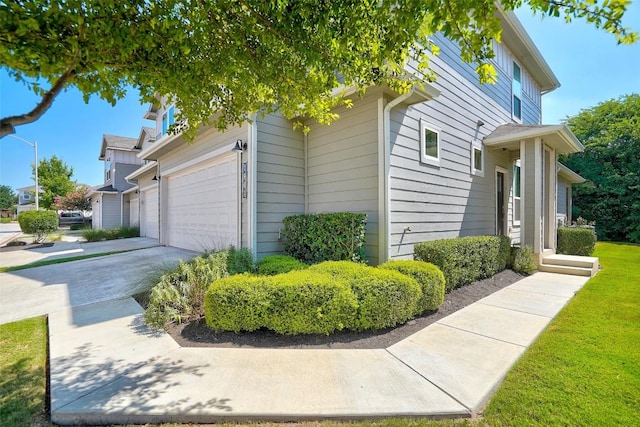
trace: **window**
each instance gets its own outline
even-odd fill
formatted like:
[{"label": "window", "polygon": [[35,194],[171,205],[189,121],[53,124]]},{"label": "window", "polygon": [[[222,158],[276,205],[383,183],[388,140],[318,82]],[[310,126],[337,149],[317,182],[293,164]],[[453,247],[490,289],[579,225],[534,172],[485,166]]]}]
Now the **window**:
[{"label": "window", "polygon": [[107,181],[111,179],[111,163],[110,158],[107,158],[105,162],[105,177]]},{"label": "window", "polygon": [[31,199],[31,195],[30,192],[24,192],[23,195],[23,199],[25,200],[29,200]]},{"label": "window", "polygon": [[519,121],[521,121],[522,117],[522,105],[521,98],[522,100],[521,69],[514,61],[513,66],[512,93],[512,110],[513,117]]},{"label": "window", "polygon": [[475,175],[484,176],[484,170],[483,165],[484,161],[483,156],[483,150],[482,146],[472,145],[471,150],[471,173]]},{"label": "window", "polygon": [[420,120],[420,142],[421,160],[422,162],[434,165],[439,165],[440,155],[440,139],[439,137],[440,133],[439,129],[427,124],[424,120]]},{"label": "window", "polygon": [[162,118],[162,135],[166,135],[171,126],[172,125],[173,125],[175,121],[174,114],[174,106],[171,106],[163,113]]},{"label": "window", "polygon": [[514,165],[513,172],[513,197],[514,201],[513,206],[513,220],[516,225],[520,223],[521,203],[521,171],[520,160],[517,160]]}]

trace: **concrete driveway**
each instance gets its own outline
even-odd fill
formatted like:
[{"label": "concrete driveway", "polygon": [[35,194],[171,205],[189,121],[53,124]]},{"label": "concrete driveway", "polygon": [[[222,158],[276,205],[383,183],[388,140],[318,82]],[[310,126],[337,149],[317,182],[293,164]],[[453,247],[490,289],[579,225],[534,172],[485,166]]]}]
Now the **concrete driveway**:
[{"label": "concrete driveway", "polygon": [[[198,254],[193,252],[169,247],[156,246],[119,254],[9,272],[0,274],[0,324],[6,323],[98,302],[128,297],[147,288],[153,284],[153,279],[175,266],[180,259],[187,260]],[[106,245],[83,243],[83,253],[99,253],[114,250],[139,249],[140,241],[135,239],[116,240],[118,247],[112,246],[107,250]],[[82,253],[74,253],[66,256],[82,255]],[[24,254],[27,259],[30,255]]]}]

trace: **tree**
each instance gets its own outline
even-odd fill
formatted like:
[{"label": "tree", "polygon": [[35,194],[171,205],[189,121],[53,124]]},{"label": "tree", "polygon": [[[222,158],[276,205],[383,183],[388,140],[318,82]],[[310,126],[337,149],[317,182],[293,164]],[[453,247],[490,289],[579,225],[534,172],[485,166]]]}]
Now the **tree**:
[{"label": "tree", "polygon": [[[15,127],[37,120],[50,106],[60,91],[71,86],[78,88],[86,99],[95,94],[114,104],[123,97],[129,85],[135,86],[144,102],[156,101],[155,95],[175,97],[179,120],[187,121],[186,138],[194,137],[200,124],[209,124],[221,129],[246,121],[254,112],[279,110],[288,118],[306,116],[323,123],[336,119],[330,109],[339,103],[347,101],[331,94],[340,83],[362,90],[373,84],[388,84],[401,93],[424,78],[406,74],[404,64],[412,57],[428,80],[433,78],[427,60],[439,50],[428,37],[439,31],[461,47],[463,60],[475,64],[481,82],[494,81],[496,73],[489,61],[494,55],[491,44],[494,38],[499,40],[501,31],[494,0],[424,0],[420,1],[366,0],[303,1],[225,0],[130,0],[89,2],[81,0],[27,0],[18,2],[0,2],[0,59],[10,74],[42,97],[31,112],[0,119],[0,137],[15,131]],[[499,4],[507,12],[527,3],[534,12],[567,19],[581,18],[613,34],[620,43],[633,43],[638,35],[623,27],[621,21],[629,0],[608,0],[601,5],[592,0],[504,0]]]},{"label": "tree", "polygon": [[13,191],[11,187],[4,185],[0,185],[0,209],[10,209],[14,205],[18,203],[18,196]]},{"label": "tree", "polygon": [[92,209],[91,200],[89,196],[90,188],[84,185],[67,193],[63,196],[58,196],[54,197],[54,202],[51,207],[54,209],[63,210],[89,211]]},{"label": "tree", "polygon": [[567,119],[567,124],[572,131],[584,144],[586,150],[561,159],[570,168],[586,178],[587,182],[576,186],[573,195],[574,216],[596,221],[596,230],[600,240],[625,241],[640,243],[640,94],[632,94],[602,102],[594,107],[583,110],[578,114]]},{"label": "tree", "polygon": [[[54,202],[56,196],[65,195],[75,189],[76,184],[70,180],[73,173],[73,168],[68,165],[54,155],[49,160],[45,159],[40,160],[38,168],[38,175],[39,185],[41,189],[40,198],[40,205],[46,209],[50,209]],[[35,176],[35,167],[33,173]]]}]

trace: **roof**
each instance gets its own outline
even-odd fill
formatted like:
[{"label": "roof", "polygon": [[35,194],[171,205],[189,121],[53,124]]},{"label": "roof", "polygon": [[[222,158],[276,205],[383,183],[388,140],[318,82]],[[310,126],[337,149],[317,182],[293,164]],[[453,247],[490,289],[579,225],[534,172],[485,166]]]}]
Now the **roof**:
[{"label": "roof", "polygon": [[548,145],[557,151],[558,154],[565,154],[584,151],[584,147],[574,134],[564,124],[556,125],[539,125],[517,124],[505,124],[499,126],[490,134],[485,137],[483,141],[485,146],[492,148],[501,148],[513,150],[520,148],[520,141],[525,141],[540,138]]},{"label": "roof", "polygon": [[117,193],[118,191],[111,185],[106,185],[108,186],[104,186],[96,188],[91,189],[91,190],[88,195],[92,195],[98,193]]},{"label": "roof", "polygon": [[570,183],[582,183],[587,180],[566,166],[558,162],[557,165],[557,171],[558,175],[566,181]]},{"label": "roof", "polygon": [[99,160],[105,160],[106,148],[127,151],[133,151],[137,150],[136,147],[137,140],[134,138],[125,137],[113,135],[104,134],[103,136],[101,149],[100,153]]},{"label": "roof", "polygon": [[560,87],[560,83],[548,64],[518,19],[513,11],[499,13],[502,29],[502,41],[511,51],[516,58],[538,84],[543,94],[550,92]]},{"label": "roof", "polygon": [[143,126],[141,130],[135,145],[135,149],[142,149],[143,144],[147,141],[155,141],[156,129],[151,127]]}]

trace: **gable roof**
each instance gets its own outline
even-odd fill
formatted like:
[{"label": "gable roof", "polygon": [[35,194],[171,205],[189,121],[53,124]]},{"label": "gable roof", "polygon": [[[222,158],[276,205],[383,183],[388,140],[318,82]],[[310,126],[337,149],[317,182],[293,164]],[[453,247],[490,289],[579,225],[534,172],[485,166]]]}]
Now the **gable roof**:
[{"label": "gable roof", "polygon": [[541,138],[550,146],[560,154],[579,152],[583,151],[584,147],[574,134],[573,134],[565,124],[555,125],[541,125],[515,124],[511,123],[498,126],[493,132],[485,137],[483,141],[485,146],[492,148],[519,149],[520,145],[520,141]]},{"label": "gable roof", "polygon": [[565,180],[570,183],[582,183],[586,181],[586,179],[560,162],[557,162],[557,170],[558,176],[562,177]]},{"label": "gable roof", "polygon": [[104,134],[103,136],[101,149],[100,153],[99,160],[104,160],[105,158],[107,148],[125,151],[137,151],[136,145],[137,141],[135,138],[123,137],[114,135]]},{"label": "gable roof", "polygon": [[142,149],[144,143],[148,141],[153,142],[155,141],[156,129],[151,127],[143,126],[138,137],[135,147],[137,149]]}]

